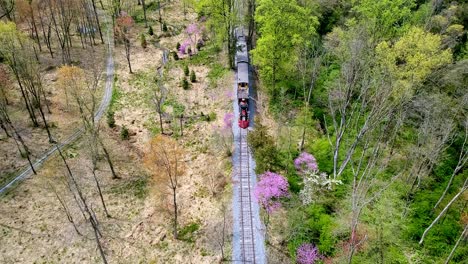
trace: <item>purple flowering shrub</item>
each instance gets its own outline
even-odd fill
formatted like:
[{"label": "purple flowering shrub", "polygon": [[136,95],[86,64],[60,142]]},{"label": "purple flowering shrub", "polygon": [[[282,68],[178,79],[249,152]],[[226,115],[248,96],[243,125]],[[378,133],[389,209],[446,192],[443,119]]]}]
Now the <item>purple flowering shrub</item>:
[{"label": "purple flowering shrub", "polygon": [[308,243],[304,243],[297,249],[296,258],[296,262],[299,264],[313,264],[318,260],[322,258],[322,257],[319,253],[317,247],[312,244]]},{"label": "purple flowering shrub", "polygon": [[234,119],[234,114],[232,113],[226,113],[224,116],[223,121],[224,125],[223,128],[229,130],[233,129],[232,128],[233,123]]},{"label": "purple flowering shrub", "polygon": [[233,137],[232,125],[235,117],[233,113],[225,113],[222,125],[220,124],[216,125],[212,125],[214,144],[215,148],[223,150],[224,154],[228,157],[232,155]]},{"label": "purple flowering shrub", "polygon": [[190,42],[187,38],[180,46],[179,48],[179,52],[182,56],[183,55],[187,53],[187,48],[190,47]]},{"label": "purple flowering shrub", "polygon": [[313,171],[318,171],[318,165],[316,160],[314,156],[313,155],[306,152],[302,152],[294,161],[295,168],[300,172]]},{"label": "purple flowering shrub", "polygon": [[181,45],[178,51],[180,55],[187,55],[185,54],[191,55],[195,54],[198,52],[199,44],[201,47],[204,43],[202,39],[201,38],[202,32],[203,34],[204,27],[201,27],[195,23],[191,23],[193,24],[188,25],[185,31],[187,35],[187,37]]},{"label": "purple flowering shrub", "polygon": [[197,24],[193,23],[189,25],[188,25],[186,29],[186,33],[189,35],[199,34],[200,32],[200,30]]},{"label": "purple flowering shrub", "polygon": [[256,185],[254,189],[254,197],[265,210],[270,214],[280,208],[281,204],[278,200],[284,197],[288,197],[289,195],[288,189],[289,185],[286,179],[282,175],[268,171],[260,175],[260,181]]}]

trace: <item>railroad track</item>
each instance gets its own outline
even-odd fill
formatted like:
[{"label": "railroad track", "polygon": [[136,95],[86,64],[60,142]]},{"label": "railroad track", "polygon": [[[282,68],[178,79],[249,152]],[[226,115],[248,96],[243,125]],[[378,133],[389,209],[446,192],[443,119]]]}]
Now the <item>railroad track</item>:
[{"label": "railroad track", "polygon": [[239,136],[239,166],[238,170],[239,182],[240,214],[240,225],[241,259],[242,263],[257,263],[255,251],[255,234],[252,204],[252,187],[250,171],[250,154],[247,142],[247,135],[248,131],[241,128]]}]

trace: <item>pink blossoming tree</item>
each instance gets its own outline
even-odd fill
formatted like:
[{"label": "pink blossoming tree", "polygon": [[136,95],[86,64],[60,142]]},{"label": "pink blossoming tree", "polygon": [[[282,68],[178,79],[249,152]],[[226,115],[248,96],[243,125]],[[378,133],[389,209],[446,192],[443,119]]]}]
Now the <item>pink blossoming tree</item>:
[{"label": "pink blossoming tree", "polygon": [[315,262],[323,257],[319,254],[318,248],[314,246],[315,245],[309,243],[305,243],[300,246],[297,250],[296,257],[296,262],[299,264],[312,264],[317,263]]},{"label": "pink blossoming tree", "polygon": [[286,179],[282,175],[268,171],[260,175],[260,181],[256,185],[253,193],[256,200],[260,205],[266,212],[266,216],[265,221],[266,231],[268,230],[268,226],[270,214],[274,212],[281,207],[280,199],[282,198],[289,197],[289,190],[288,192],[289,185]]}]

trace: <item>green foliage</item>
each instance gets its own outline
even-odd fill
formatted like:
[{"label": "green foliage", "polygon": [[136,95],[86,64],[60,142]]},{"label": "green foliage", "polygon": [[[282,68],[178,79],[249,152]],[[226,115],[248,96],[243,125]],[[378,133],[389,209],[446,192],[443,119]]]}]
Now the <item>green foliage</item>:
[{"label": "green foliage", "polygon": [[107,116],[106,114],[107,119],[107,123],[110,128],[114,128],[115,126],[115,121],[114,112],[112,110],[108,110],[110,111],[107,111]]},{"label": "green foliage", "polygon": [[197,81],[196,78],[195,72],[196,71],[192,70],[190,75],[190,79],[192,83],[196,82]]},{"label": "green foliage", "polygon": [[256,161],[256,167],[255,171],[259,174],[268,171],[280,171],[283,167],[281,163],[281,158],[277,149],[274,142],[273,138],[269,135],[266,127],[262,125],[258,118],[255,122],[257,128],[248,134],[248,140],[249,144],[253,151],[254,156]]},{"label": "green foliage", "polygon": [[184,65],[184,70],[183,68],[184,72],[184,75],[188,77],[190,72],[188,65]]},{"label": "green foliage", "polygon": [[168,30],[168,26],[167,28],[166,22],[163,22],[162,32],[163,30],[163,32],[167,32]]},{"label": "green foliage", "polygon": [[149,26],[148,31],[148,33],[151,37],[152,35],[153,37],[154,33],[152,26]]},{"label": "green foliage", "polygon": [[332,255],[335,250],[337,239],[333,234],[333,231],[336,225],[333,219],[321,205],[312,204],[303,209],[290,211],[288,217],[288,231],[291,235],[287,246],[292,258],[295,259],[296,250],[302,243],[312,243],[316,245],[321,253],[327,256]]},{"label": "green foliage", "polygon": [[173,58],[176,62],[177,61],[179,60],[179,56],[178,56],[177,52],[172,52],[173,56]]},{"label": "green foliage", "polygon": [[229,72],[230,71],[221,64],[216,62],[212,64],[209,71],[207,75],[207,77],[210,81],[212,84],[219,79]]},{"label": "green foliage", "polygon": [[177,42],[176,47],[176,51],[178,51],[181,45],[180,42]]},{"label": "green foliage", "polygon": [[186,225],[178,231],[178,238],[179,240],[191,243],[194,243],[195,241],[195,236],[200,227],[199,223],[195,223],[197,222],[193,223],[190,223]]},{"label": "green foliage", "polygon": [[113,111],[115,106],[118,102],[122,96],[121,92],[118,85],[118,79],[117,75],[114,75],[113,86],[112,94],[111,99],[109,106],[109,110],[112,111]]},{"label": "green foliage", "polygon": [[148,183],[148,177],[146,176],[139,176],[141,177],[132,178],[128,180],[123,181],[118,184],[111,187],[111,192],[117,194],[123,194],[125,195],[130,193],[131,197],[135,197],[139,199],[142,199],[146,198],[149,192]]},{"label": "green foliage", "polygon": [[226,1],[226,2],[215,0],[198,0],[196,4],[195,8],[198,14],[199,18],[203,16],[207,18],[206,25],[209,32],[213,32],[214,41],[217,46],[222,46],[228,41],[232,41],[232,36],[231,31],[237,18],[236,14],[233,7],[233,1]]},{"label": "green foliage", "polygon": [[128,140],[129,138],[129,133],[128,128],[124,125],[123,125],[120,132],[120,138],[123,140]]},{"label": "green foliage", "polygon": [[188,90],[190,87],[190,85],[186,77],[185,76],[182,80],[182,87],[184,90]]},{"label": "green foliage", "polygon": [[260,77],[265,81],[268,86],[270,93],[273,97],[277,97],[277,91],[275,85],[276,81],[285,79],[294,71],[297,59],[296,47],[301,47],[309,40],[310,36],[315,35],[315,29],[318,24],[318,20],[315,16],[311,16],[309,10],[298,5],[295,0],[276,1],[272,0],[260,0],[256,9],[255,18],[257,22],[260,35],[255,49],[251,51],[253,62],[259,69]]},{"label": "green foliage", "polygon": [[376,49],[377,54],[380,64],[388,70],[396,80],[393,92],[393,96],[398,99],[403,98],[410,98],[414,92],[414,88],[421,84],[434,69],[451,62],[452,56],[450,50],[441,50],[441,37],[427,32],[420,28],[413,27],[393,45],[387,42],[383,42],[378,45]]},{"label": "green foliage", "polygon": [[211,112],[207,115],[206,115],[202,112],[201,114],[204,118],[205,121],[210,122],[216,120],[217,116],[218,115],[214,112]]},{"label": "green foliage", "polygon": [[382,0],[378,1],[372,0],[360,0],[358,4],[352,9],[359,14],[359,19],[369,27],[370,31],[380,37],[388,38],[394,36],[399,32],[405,31],[406,22],[411,18],[411,10],[415,5],[413,0]]}]

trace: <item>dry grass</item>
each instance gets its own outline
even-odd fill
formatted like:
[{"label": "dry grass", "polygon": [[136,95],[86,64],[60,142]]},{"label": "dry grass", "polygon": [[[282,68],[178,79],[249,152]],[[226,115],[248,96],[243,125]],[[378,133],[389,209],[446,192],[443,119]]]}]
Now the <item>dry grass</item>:
[{"label": "dry grass", "polygon": [[[166,86],[169,90],[168,99],[185,106],[187,115],[199,116],[201,112],[207,114],[212,111],[217,118],[209,122],[197,117],[187,121],[184,127],[184,136],[180,138],[178,123],[170,118],[171,104],[167,104],[168,116],[164,128],[173,133],[187,153],[185,159],[188,169],[184,178],[180,182],[180,191],[178,197],[180,204],[180,227],[195,224],[199,226],[188,241],[173,240],[172,236],[170,206],[162,184],[151,179],[142,162],[147,143],[154,133],[155,114],[146,90],[132,86],[133,75],[129,75],[123,47],[118,44],[115,51],[120,98],[114,107],[117,129],[103,128],[102,135],[111,152],[120,180],[112,180],[107,164],[103,159],[99,163],[98,177],[101,181],[111,218],[105,218],[90,170],[90,163],[86,142],[82,140],[73,147],[66,150],[72,170],[87,196],[88,201],[96,212],[103,234],[102,242],[110,263],[211,263],[220,261],[221,255],[217,242],[222,222],[221,204],[225,203],[230,208],[229,184],[230,178],[229,159],[224,156],[222,150],[213,145],[213,128],[222,125],[223,114],[233,109],[227,96],[232,89],[233,74],[226,74],[214,88],[206,77],[210,68],[205,65],[190,66],[196,73],[198,81],[187,91],[178,86],[183,75],[181,62],[168,64]],[[9,246],[0,248],[0,258],[7,263],[101,263],[100,257],[88,223],[81,216],[63,181],[64,170],[61,161],[56,157],[45,164],[38,175],[27,180],[0,200],[0,244]],[[155,70],[161,63],[161,50],[149,44],[147,49],[140,48],[137,36],[147,30],[137,24],[132,33],[132,65],[136,74]],[[49,185],[54,186],[66,202],[84,236],[77,235]],[[185,23],[179,3],[171,2],[165,12],[169,25]],[[121,141],[119,127],[124,125],[130,129],[130,141]],[[160,41],[166,45],[174,47],[179,38],[175,36]],[[231,232],[229,222],[232,217],[228,209],[227,235]],[[229,238],[226,249],[229,253]],[[187,17],[193,19],[195,15],[191,14]]]}]

